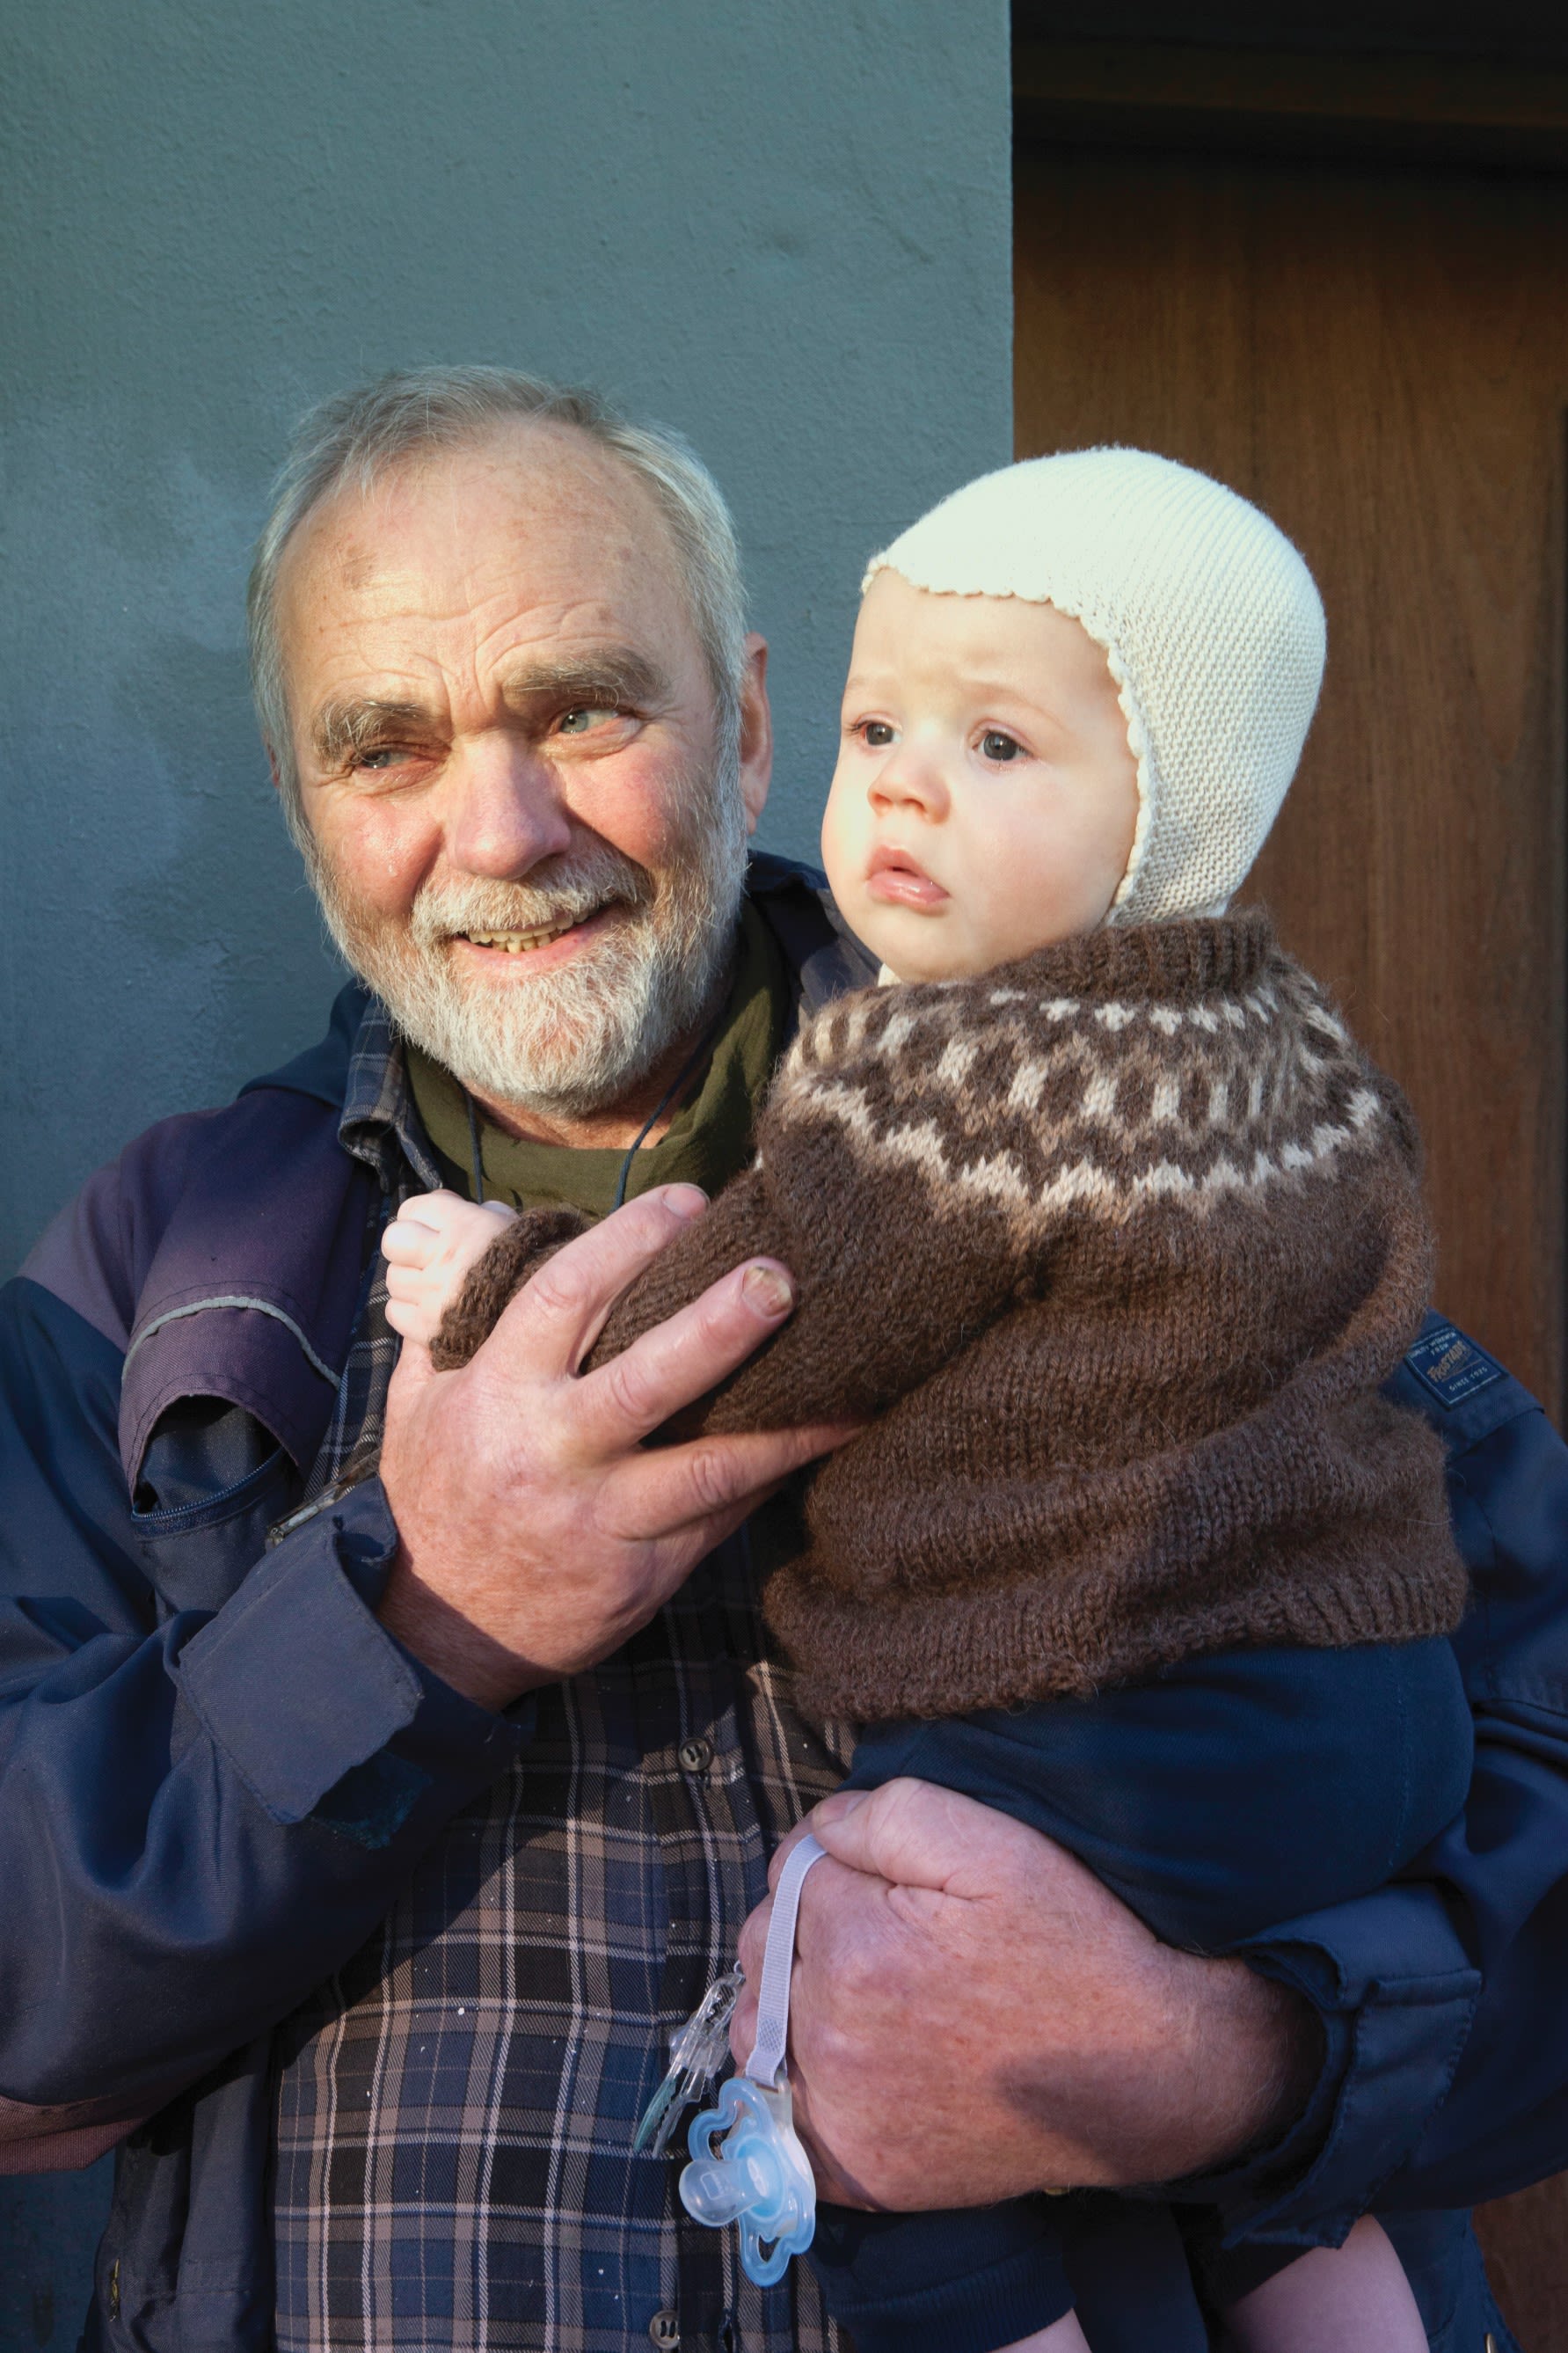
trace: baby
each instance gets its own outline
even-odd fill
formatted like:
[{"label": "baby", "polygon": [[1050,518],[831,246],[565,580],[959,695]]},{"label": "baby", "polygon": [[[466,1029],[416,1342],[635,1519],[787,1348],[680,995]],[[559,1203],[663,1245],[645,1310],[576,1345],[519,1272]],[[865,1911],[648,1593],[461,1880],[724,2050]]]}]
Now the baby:
[{"label": "baby", "polygon": [[[915,1774],[1007,1810],[1072,1848],[1168,1942],[1219,1953],[1286,1919],[1371,1890],[1407,1867],[1462,1803],[1470,1767],[1470,1718],[1445,1634],[1464,1608],[1436,1436],[1381,1396],[1425,1312],[1431,1268],[1411,1114],[1256,911],[1227,914],[1294,775],[1322,676],[1322,608],[1301,557],[1263,515],[1217,483],[1156,456],[1102,448],[1015,465],[958,491],[897,540],[867,573],[822,846],[837,905],[884,966],[882,981],[806,1019],[759,1118],[757,1160],[619,1301],[588,1362],[602,1363],[750,1255],[781,1258],[799,1285],[791,1322],[679,1425],[719,1431],[867,1418],[868,1427],[812,1476],[797,1548],[769,1581],[765,1605],[808,1711],[858,1725],[855,1786]],[[821,2211],[811,2260],[859,2353],[1068,2353],[1086,2345],[1070,2284],[1082,2200],[910,2217]],[[1233,2342],[1253,2353],[1337,2347],[1420,2353],[1426,2337],[1388,2237],[1366,2218],[1340,2252],[1232,2248],[1140,2200],[1150,2261],[1191,2259]],[[509,1296],[574,1224],[560,1209],[508,1219],[442,1195],[410,1202],[386,1234],[390,1322],[450,1366],[474,1352]]]}]

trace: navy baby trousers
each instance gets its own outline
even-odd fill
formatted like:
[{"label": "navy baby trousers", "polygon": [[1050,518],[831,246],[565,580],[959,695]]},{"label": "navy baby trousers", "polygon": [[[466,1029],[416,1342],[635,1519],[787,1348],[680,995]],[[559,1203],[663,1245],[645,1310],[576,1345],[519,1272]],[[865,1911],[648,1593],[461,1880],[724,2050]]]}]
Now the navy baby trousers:
[{"label": "navy baby trousers", "polygon": [[[1462,1808],[1472,1771],[1472,1721],[1454,1652],[1446,1640],[1333,1650],[1264,1649],[1192,1658],[1152,1681],[1096,1695],[956,1719],[868,1727],[846,1786],[869,1788],[903,1775],[942,1785],[1017,1818],[1072,1851],[1167,1943],[1208,1954],[1226,1953],[1265,1928],[1372,1891],[1400,1873],[1418,1873],[1420,1853]],[[1113,2261],[1125,2297],[1131,2271],[1147,2289],[1152,2316],[1192,2302],[1166,2292],[1198,2244],[1199,2290],[1217,2304],[1283,2266],[1299,2250],[1238,2247],[1216,2253],[1218,2229],[1179,2228],[1167,2205],[1095,2193],[935,2213],[874,2215],[822,2206],[810,2257],[831,2310],[862,2353],[991,2353],[1079,2306],[1088,2325],[1097,2268]],[[1187,2353],[1165,2326],[1161,2353]]]}]

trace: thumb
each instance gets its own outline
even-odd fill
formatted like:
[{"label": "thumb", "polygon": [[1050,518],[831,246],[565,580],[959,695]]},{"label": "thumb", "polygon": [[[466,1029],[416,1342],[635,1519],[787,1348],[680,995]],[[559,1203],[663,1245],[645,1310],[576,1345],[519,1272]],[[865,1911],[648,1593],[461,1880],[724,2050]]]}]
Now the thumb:
[{"label": "thumb", "polygon": [[834,1861],[898,1885],[947,1891],[973,1861],[974,1814],[985,1811],[966,1799],[924,1782],[903,1777],[870,1791],[839,1791],[821,1802],[806,1824]]},{"label": "thumb", "polygon": [[387,1416],[395,1419],[407,1413],[426,1388],[434,1381],[441,1377],[436,1371],[427,1345],[420,1339],[405,1334],[401,1339],[398,1358],[394,1369],[387,1394]]}]

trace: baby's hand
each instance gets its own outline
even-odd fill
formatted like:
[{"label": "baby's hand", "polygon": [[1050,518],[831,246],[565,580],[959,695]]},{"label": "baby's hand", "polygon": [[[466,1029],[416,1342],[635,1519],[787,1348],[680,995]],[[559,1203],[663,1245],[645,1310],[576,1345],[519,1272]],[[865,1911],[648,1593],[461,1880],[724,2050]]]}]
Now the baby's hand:
[{"label": "baby's hand", "polygon": [[387,1263],[387,1324],[404,1338],[428,1349],[448,1308],[456,1299],[469,1271],[516,1214],[499,1203],[470,1204],[447,1189],[410,1198],[382,1236],[382,1250]]}]

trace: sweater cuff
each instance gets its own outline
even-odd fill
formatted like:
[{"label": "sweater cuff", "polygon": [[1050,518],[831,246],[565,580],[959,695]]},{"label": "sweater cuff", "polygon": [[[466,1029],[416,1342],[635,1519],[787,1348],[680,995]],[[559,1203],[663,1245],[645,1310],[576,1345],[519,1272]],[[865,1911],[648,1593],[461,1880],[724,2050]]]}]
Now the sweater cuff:
[{"label": "sweater cuff", "polygon": [[1447,2094],[1473,2019],[1481,1982],[1437,1894],[1429,1886],[1407,1883],[1301,1919],[1237,1948],[1251,1968],[1300,1993],[1318,2012],[1324,2034],[1324,2060],[1307,2106],[1280,2140],[1228,2168],[1172,2186],[1171,2195],[1219,2207],[1226,2247],[1246,2239],[1299,2248],[1339,2244],[1414,2148]]},{"label": "sweater cuff", "polygon": [[379,1482],[372,1479],[292,1533],[259,1563],[224,1608],[183,1647],[178,1663],[182,1691],[204,1726],[269,1818],[286,1826],[313,1816],[366,1845],[385,1843],[437,1774],[447,1770],[466,1778],[486,1764],[500,1772],[528,1735],[527,1710],[499,1717],[452,1690],[403,1648],[373,1615],[396,1546],[396,1530]]}]

